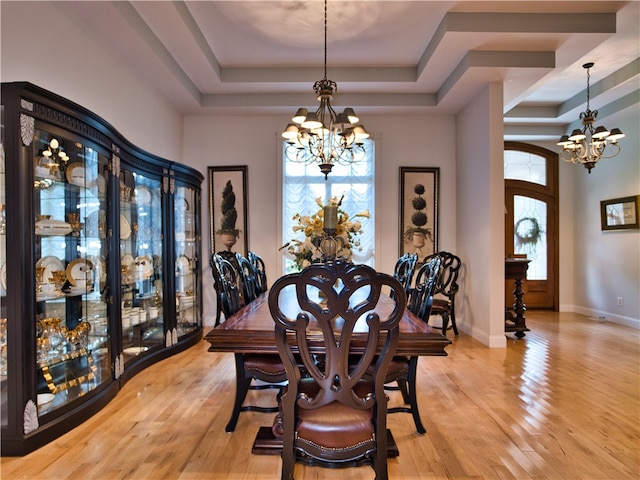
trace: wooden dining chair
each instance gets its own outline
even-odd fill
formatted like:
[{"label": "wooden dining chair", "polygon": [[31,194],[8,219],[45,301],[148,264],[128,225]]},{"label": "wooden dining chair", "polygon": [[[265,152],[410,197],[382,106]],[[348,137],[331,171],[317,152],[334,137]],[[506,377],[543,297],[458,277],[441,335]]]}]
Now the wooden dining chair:
[{"label": "wooden dining chair", "polygon": [[258,255],[252,251],[248,251],[247,257],[254,269],[254,273],[256,277],[257,288],[257,292],[259,295],[267,291],[268,287],[266,271],[264,260]]},{"label": "wooden dining chair", "polygon": [[411,292],[408,302],[408,309],[426,323],[428,323],[429,316],[431,315],[435,291],[438,279],[441,273],[441,268],[442,262],[440,256],[435,256],[423,264],[418,271],[415,280],[415,284]]},{"label": "wooden dining chair", "polygon": [[[422,423],[418,407],[417,396],[417,370],[418,356],[394,356],[387,375],[385,390],[400,390],[405,407],[392,407],[388,409],[388,413],[396,413],[400,412],[411,413],[418,433],[423,434],[427,432]],[[441,260],[436,256],[421,266],[416,275],[415,285],[411,291],[411,295],[408,301],[408,309],[417,316],[427,323],[432,306],[433,294],[437,277],[439,273]],[[396,382],[398,386],[391,386],[387,383]]]},{"label": "wooden dining chair", "polygon": [[[248,411],[266,413],[274,413],[280,411],[277,403],[271,406],[244,404],[249,390],[277,390],[276,400],[288,380],[284,366],[278,354],[264,354],[256,353],[246,354],[235,352],[236,388],[234,403],[230,418],[225,427],[226,432],[233,432],[238,422],[240,413]],[[255,379],[263,383],[254,383]]]},{"label": "wooden dining chair", "polygon": [[[252,411],[266,413],[273,413],[278,411],[277,401],[272,406],[244,405],[249,390],[276,389],[279,393],[287,379],[285,370],[278,354],[247,354],[235,352],[236,389],[234,401],[230,418],[225,428],[226,433],[234,431],[241,412],[246,411]],[[225,316],[225,320],[242,308],[242,304],[240,296],[240,289],[238,285],[238,274],[234,266],[220,255],[214,254],[212,261],[219,282],[221,309]],[[257,380],[262,383],[253,382]]]},{"label": "wooden dining chair", "polygon": [[210,260],[210,264],[214,280],[214,289],[216,293],[216,301],[217,307],[215,326],[219,325],[222,319],[223,314],[225,319],[237,312],[242,306],[242,302],[238,282],[238,274],[234,266],[227,260],[218,254],[213,254]]},{"label": "wooden dining chair", "polygon": [[[284,276],[275,281],[269,292],[269,308],[275,323],[275,341],[289,381],[280,399],[280,413],[273,432],[282,438],[282,479],[292,480],[296,462],[325,466],[347,466],[369,464],[374,468],[377,480],[387,480],[387,397],[384,391],[386,374],[398,343],[400,321],[406,306],[406,295],[400,282],[390,275],[379,273],[365,265],[355,265],[340,261],[310,265],[301,272]],[[351,340],[356,324],[368,331],[368,339],[357,353],[351,352]],[[392,307],[382,311],[375,311],[386,288],[392,292],[396,300]],[[295,297],[295,308],[283,308],[282,296]],[[369,367],[375,358],[375,367],[371,373]],[[316,362],[318,352],[324,361]],[[349,359],[358,358],[353,365]]]},{"label": "wooden dining chair", "polygon": [[256,275],[255,270],[249,260],[240,253],[236,252],[236,260],[238,267],[239,278],[242,288],[244,304],[252,303],[259,295],[258,290],[258,281]]},{"label": "wooden dining chair", "polygon": [[435,256],[440,256],[441,262],[440,273],[436,281],[433,303],[431,311],[431,315],[436,315],[442,317],[442,327],[433,326],[433,328],[441,329],[444,335],[449,328],[449,320],[455,335],[458,335],[458,331],[455,314],[455,300],[459,287],[457,282],[461,263],[460,258],[454,254],[446,251],[442,251],[426,257],[425,263]]},{"label": "wooden dining chair", "polygon": [[410,254],[406,253],[399,257],[395,264],[393,276],[403,285],[407,297],[409,296],[412,284],[413,277],[418,258],[418,253]]}]

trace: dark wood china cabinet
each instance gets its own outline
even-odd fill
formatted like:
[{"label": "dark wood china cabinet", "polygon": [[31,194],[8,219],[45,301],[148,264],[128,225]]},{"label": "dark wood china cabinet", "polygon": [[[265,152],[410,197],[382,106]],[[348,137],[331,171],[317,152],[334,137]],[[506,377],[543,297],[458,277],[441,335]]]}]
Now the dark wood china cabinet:
[{"label": "dark wood china cabinet", "polygon": [[0,185],[0,407],[2,455],[24,455],[75,427],[108,403],[128,379],[150,365],[197,343],[202,337],[202,284],[199,265],[201,256],[200,205],[202,174],[192,168],[155,156],[131,144],[107,122],[81,106],[29,83],[2,83],[2,119]]}]

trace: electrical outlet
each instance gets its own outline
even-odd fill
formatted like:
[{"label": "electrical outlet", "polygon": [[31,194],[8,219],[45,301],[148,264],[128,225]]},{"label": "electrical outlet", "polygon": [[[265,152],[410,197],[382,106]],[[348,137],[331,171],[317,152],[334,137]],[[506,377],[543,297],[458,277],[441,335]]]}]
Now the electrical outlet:
[{"label": "electrical outlet", "polygon": [[617,302],[618,306],[623,306],[623,297],[617,297]]}]

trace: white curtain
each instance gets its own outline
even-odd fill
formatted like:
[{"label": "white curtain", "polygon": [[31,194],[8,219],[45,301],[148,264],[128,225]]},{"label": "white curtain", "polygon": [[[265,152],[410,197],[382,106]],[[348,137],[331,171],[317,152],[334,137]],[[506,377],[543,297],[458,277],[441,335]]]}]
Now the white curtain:
[{"label": "white curtain", "polygon": [[[361,221],[363,233],[359,235],[360,247],[352,249],[354,262],[374,266],[374,240],[375,236],[374,225],[374,188],[375,144],[371,139],[365,142],[366,155],[362,161],[348,165],[335,165],[326,181],[317,164],[305,165],[287,160],[283,150],[283,243],[295,238],[303,240],[305,235],[301,232],[294,232],[292,228],[298,224],[293,218],[296,214],[311,215],[317,212],[320,208],[316,202],[316,198],[320,197],[321,203],[326,204],[329,198],[334,197],[340,198],[344,195],[341,207],[352,219]],[[283,272],[291,271],[292,260],[283,249]],[[370,218],[352,218],[357,214],[369,210]]]}]

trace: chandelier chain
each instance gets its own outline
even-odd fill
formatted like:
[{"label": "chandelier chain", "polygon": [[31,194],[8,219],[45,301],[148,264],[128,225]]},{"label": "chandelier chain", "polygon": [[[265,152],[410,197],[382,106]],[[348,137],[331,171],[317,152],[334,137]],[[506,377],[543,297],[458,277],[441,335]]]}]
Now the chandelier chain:
[{"label": "chandelier chain", "polygon": [[324,5],[324,78],[326,81],[327,77],[327,0],[325,0]]},{"label": "chandelier chain", "polygon": [[590,72],[589,67],[586,68],[587,72],[587,111],[591,110],[590,109]]},{"label": "chandelier chain", "polygon": [[335,164],[347,165],[359,162],[366,158],[365,141],[370,136],[351,107],[346,107],[342,113],[337,114],[332,105],[333,95],[337,90],[337,82],[327,79],[328,33],[328,0],[324,0],[324,78],[314,83],[313,89],[320,104],[315,112],[309,112],[306,107],[300,107],[283,132],[282,137],[286,139],[285,156],[289,161],[305,164],[317,163],[326,180]]}]

